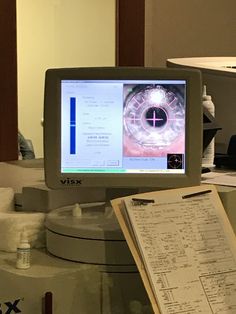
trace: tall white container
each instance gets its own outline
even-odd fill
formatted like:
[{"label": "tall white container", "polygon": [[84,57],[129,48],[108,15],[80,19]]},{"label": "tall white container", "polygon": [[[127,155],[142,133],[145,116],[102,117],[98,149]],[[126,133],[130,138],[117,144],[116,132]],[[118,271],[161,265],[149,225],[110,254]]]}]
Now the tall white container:
[{"label": "tall white container", "polygon": [[[202,164],[203,167],[214,167],[214,162],[215,146],[215,142],[214,137],[203,153]],[[208,96],[206,90],[206,85],[204,85],[203,88],[203,94],[202,98],[203,102],[203,106],[208,110],[213,117],[215,116],[215,107],[213,101],[212,103],[212,98],[209,94]]]}]

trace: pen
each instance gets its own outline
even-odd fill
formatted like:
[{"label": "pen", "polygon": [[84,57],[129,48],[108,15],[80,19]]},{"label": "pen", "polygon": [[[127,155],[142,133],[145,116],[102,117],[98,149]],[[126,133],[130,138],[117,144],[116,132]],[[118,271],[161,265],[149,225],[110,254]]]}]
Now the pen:
[{"label": "pen", "polygon": [[205,190],[201,191],[194,193],[182,196],[182,199],[191,198],[193,197],[202,195],[207,194],[213,191],[211,190]]}]

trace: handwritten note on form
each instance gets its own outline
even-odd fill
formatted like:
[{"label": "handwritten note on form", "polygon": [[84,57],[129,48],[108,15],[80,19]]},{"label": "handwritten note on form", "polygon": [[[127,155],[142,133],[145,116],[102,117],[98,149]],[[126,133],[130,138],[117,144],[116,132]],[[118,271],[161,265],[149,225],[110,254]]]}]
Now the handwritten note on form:
[{"label": "handwritten note on form", "polygon": [[[143,197],[154,200],[154,203],[138,204],[132,200],[132,196],[114,200],[112,204],[129,246],[133,254],[153,306],[154,313],[173,314],[213,314],[236,314],[236,239],[214,186],[202,186],[141,194]],[[182,197],[189,193],[194,193],[210,189],[210,193],[187,198]]]}]

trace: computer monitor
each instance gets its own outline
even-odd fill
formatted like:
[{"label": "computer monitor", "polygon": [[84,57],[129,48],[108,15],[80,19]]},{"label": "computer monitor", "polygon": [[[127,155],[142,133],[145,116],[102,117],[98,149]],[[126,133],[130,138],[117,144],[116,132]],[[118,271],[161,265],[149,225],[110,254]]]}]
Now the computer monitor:
[{"label": "computer monitor", "polygon": [[196,185],[200,184],[202,149],[202,90],[200,71],[194,70],[164,68],[126,67],[95,67],[93,68],[72,68],[52,69],[46,70],[45,87],[44,118],[44,155],[46,184],[51,188],[119,188],[162,189]]}]

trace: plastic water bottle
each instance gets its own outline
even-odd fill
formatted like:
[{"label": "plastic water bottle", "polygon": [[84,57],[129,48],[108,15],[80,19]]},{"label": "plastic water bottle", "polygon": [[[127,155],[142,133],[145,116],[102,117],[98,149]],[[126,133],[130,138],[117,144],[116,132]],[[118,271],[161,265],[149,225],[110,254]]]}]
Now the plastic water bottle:
[{"label": "plastic water bottle", "polygon": [[[202,164],[203,167],[214,167],[214,162],[215,146],[215,142],[214,137],[203,153]],[[204,85],[203,88],[203,96],[202,94],[203,105],[209,112],[214,118],[215,114],[215,107],[213,101],[212,103],[212,98],[209,94],[208,96],[206,90],[206,85]]]}]

